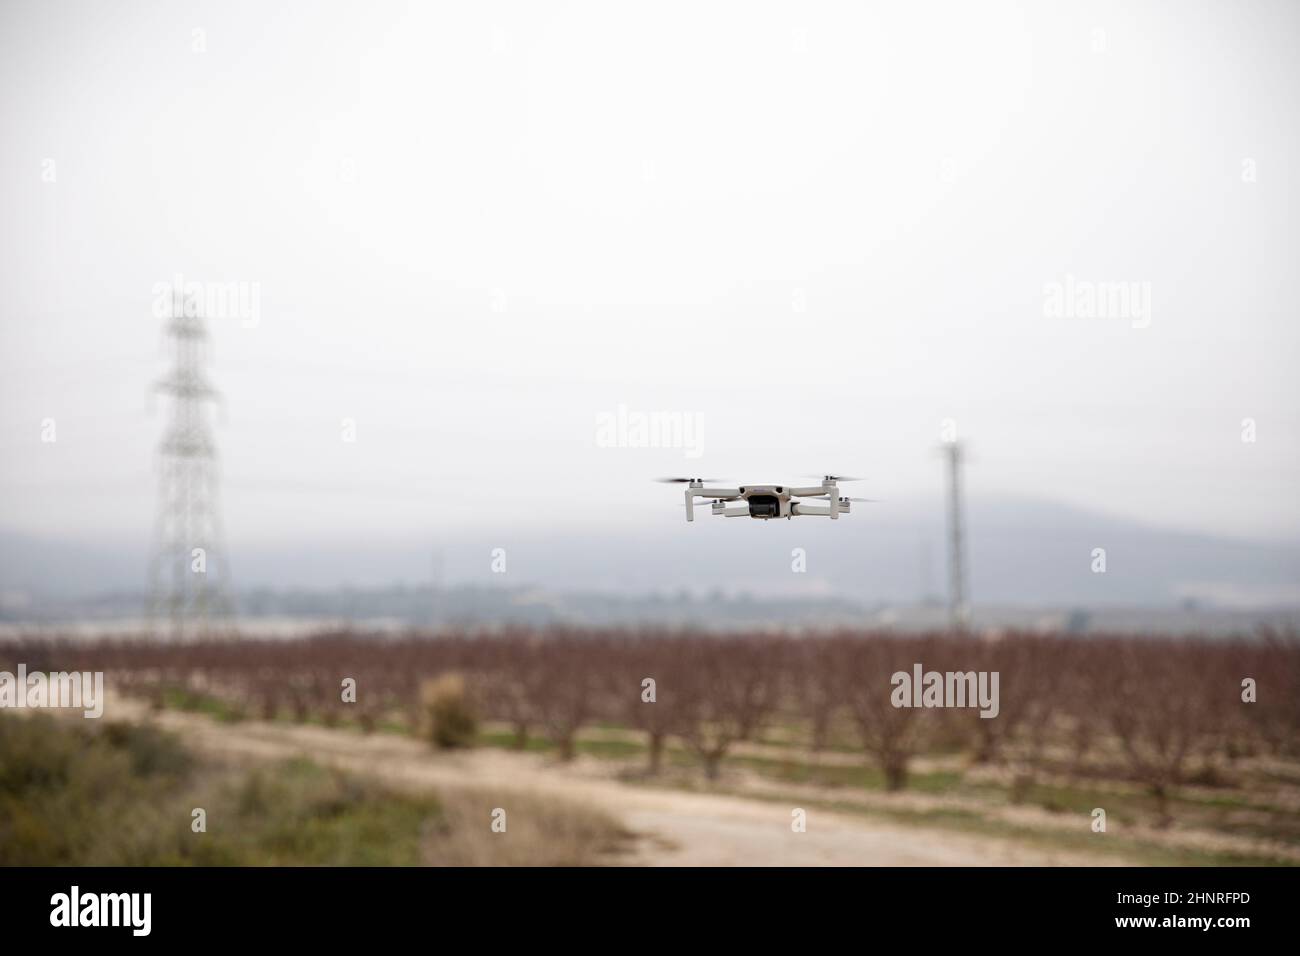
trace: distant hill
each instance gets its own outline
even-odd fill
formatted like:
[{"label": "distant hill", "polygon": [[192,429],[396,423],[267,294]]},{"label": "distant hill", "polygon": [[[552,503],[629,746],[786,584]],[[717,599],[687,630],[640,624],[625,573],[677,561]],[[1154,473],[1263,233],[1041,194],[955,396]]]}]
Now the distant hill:
[{"label": "distant hill", "polygon": [[[235,583],[240,590],[426,587],[431,584],[484,588],[538,588],[548,593],[641,596],[674,592],[748,594],[760,599],[801,597],[852,602],[856,606],[918,604],[946,593],[942,515],[914,504],[856,504],[854,514],[834,523],[818,519],[770,522],[702,516],[688,526],[675,508],[665,512],[663,523],[641,532],[486,532],[438,540],[435,532],[393,544],[339,541],[253,549],[231,542]],[[1264,544],[1165,530],[1038,500],[1002,499],[972,503],[969,519],[970,591],[974,605],[1103,608],[1196,606],[1245,609],[1300,606],[1300,543]],[[127,542],[63,541],[0,533],[0,606],[12,617],[25,602],[75,599],[115,592],[138,593],[145,587],[148,554],[147,538]],[[506,549],[507,573],[491,573],[492,549]],[[1106,574],[1091,571],[1093,548],[1106,549]],[[794,548],[804,549],[806,573],[791,571]]]}]

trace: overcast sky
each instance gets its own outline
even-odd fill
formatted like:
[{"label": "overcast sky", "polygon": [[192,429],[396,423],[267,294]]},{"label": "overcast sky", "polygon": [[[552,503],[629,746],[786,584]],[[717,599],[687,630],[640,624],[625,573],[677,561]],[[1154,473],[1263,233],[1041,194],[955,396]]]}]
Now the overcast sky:
[{"label": "overcast sky", "polygon": [[[971,446],[970,495],[1029,495],[1167,527],[1251,539],[1300,539],[1300,405],[1297,392],[1300,212],[1300,9],[1293,3],[788,3],[188,3],[6,2],[0,16],[0,530],[79,539],[148,535],[154,508],[153,457],[168,407],[148,389],[168,366],[154,289],[170,280],[242,284],[257,301],[256,319],[214,318],[211,377],[225,397],[217,422],[226,530],[236,549],[319,538],[385,541],[491,528],[634,530],[681,519],[681,494],[646,478],[699,473],[752,483],[832,470],[869,476],[859,491],[892,502],[941,499],[937,444],[945,418]],[[676,413],[699,426],[697,450],[601,447],[598,418],[619,409]],[[1133,282],[1132,314],[1055,314],[1051,290]]]}]

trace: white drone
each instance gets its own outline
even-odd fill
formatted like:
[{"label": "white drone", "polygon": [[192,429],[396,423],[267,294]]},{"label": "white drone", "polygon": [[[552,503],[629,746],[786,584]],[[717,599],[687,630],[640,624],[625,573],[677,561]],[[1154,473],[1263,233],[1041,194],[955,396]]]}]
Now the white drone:
[{"label": "white drone", "polygon": [[[846,497],[839,494],[838,482],[860,480],[844,476],[826,475],[819,486],[796,487],[781,485],[749,485],[732,488],[709,488],[703,483],[717,479],[689,478],[661,478],[660,482],[688,484],[684,495],[687,521],[694,521],[695,498],[714,499],[711,504],[711,514],[733,517],[744,516],[765,520],[803,516],[828,516],[834,520],[841,514],[850,514],[852,501],[867,502],[875,499]],[[826,505],[819,505],[793,499],[797,498],[826,499]],[[743,506],[727,507],[726,502],[743,501]]]}]

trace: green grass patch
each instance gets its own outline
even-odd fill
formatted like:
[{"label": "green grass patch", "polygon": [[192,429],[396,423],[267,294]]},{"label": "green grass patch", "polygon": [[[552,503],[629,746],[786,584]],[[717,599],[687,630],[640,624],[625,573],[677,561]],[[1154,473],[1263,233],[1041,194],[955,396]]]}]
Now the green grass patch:
[{"label": "green grass patch", "polygon": [[194,713],[204,714],[222,722],[237,722],[245,719],[248,715],[241,707],[219,696],[198,693],[179,687],[169,687],[162,690],[161,695],[163,707]]},{"label": "green grass patch", "polygon": [[[203,765],[172,735],[144,726],[73,722],[40,715],[22,718],[0,715],[0,865],[137,866],[202,865],[401,865],[420,862],[421,835],[441,817],[438,801],[385,791],[302,759],[251,770],[219,764]],[[206,833],[191,830],[193,808],[206,810]]]}]

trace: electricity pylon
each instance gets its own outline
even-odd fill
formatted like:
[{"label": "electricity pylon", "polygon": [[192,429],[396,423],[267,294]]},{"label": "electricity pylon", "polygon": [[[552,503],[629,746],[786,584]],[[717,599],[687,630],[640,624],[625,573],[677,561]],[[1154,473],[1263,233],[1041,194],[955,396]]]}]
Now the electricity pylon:
[{"label": "electricity pylon", "polygon": [[216,469],[216,448],[208,418],[208,406],[220,399],[204,373],[208,339],[203,320],[192,308],[178,308],[166,328],[174,363],[168,376],[155,384],[155,389],[170,397],[170,418],[158,450],[159,479],[154,554],[151,568],[150,631],[169,634],[173,639],[207,636],[228,628],[233,609],[230,597],[229,572],[221,530]]}]

